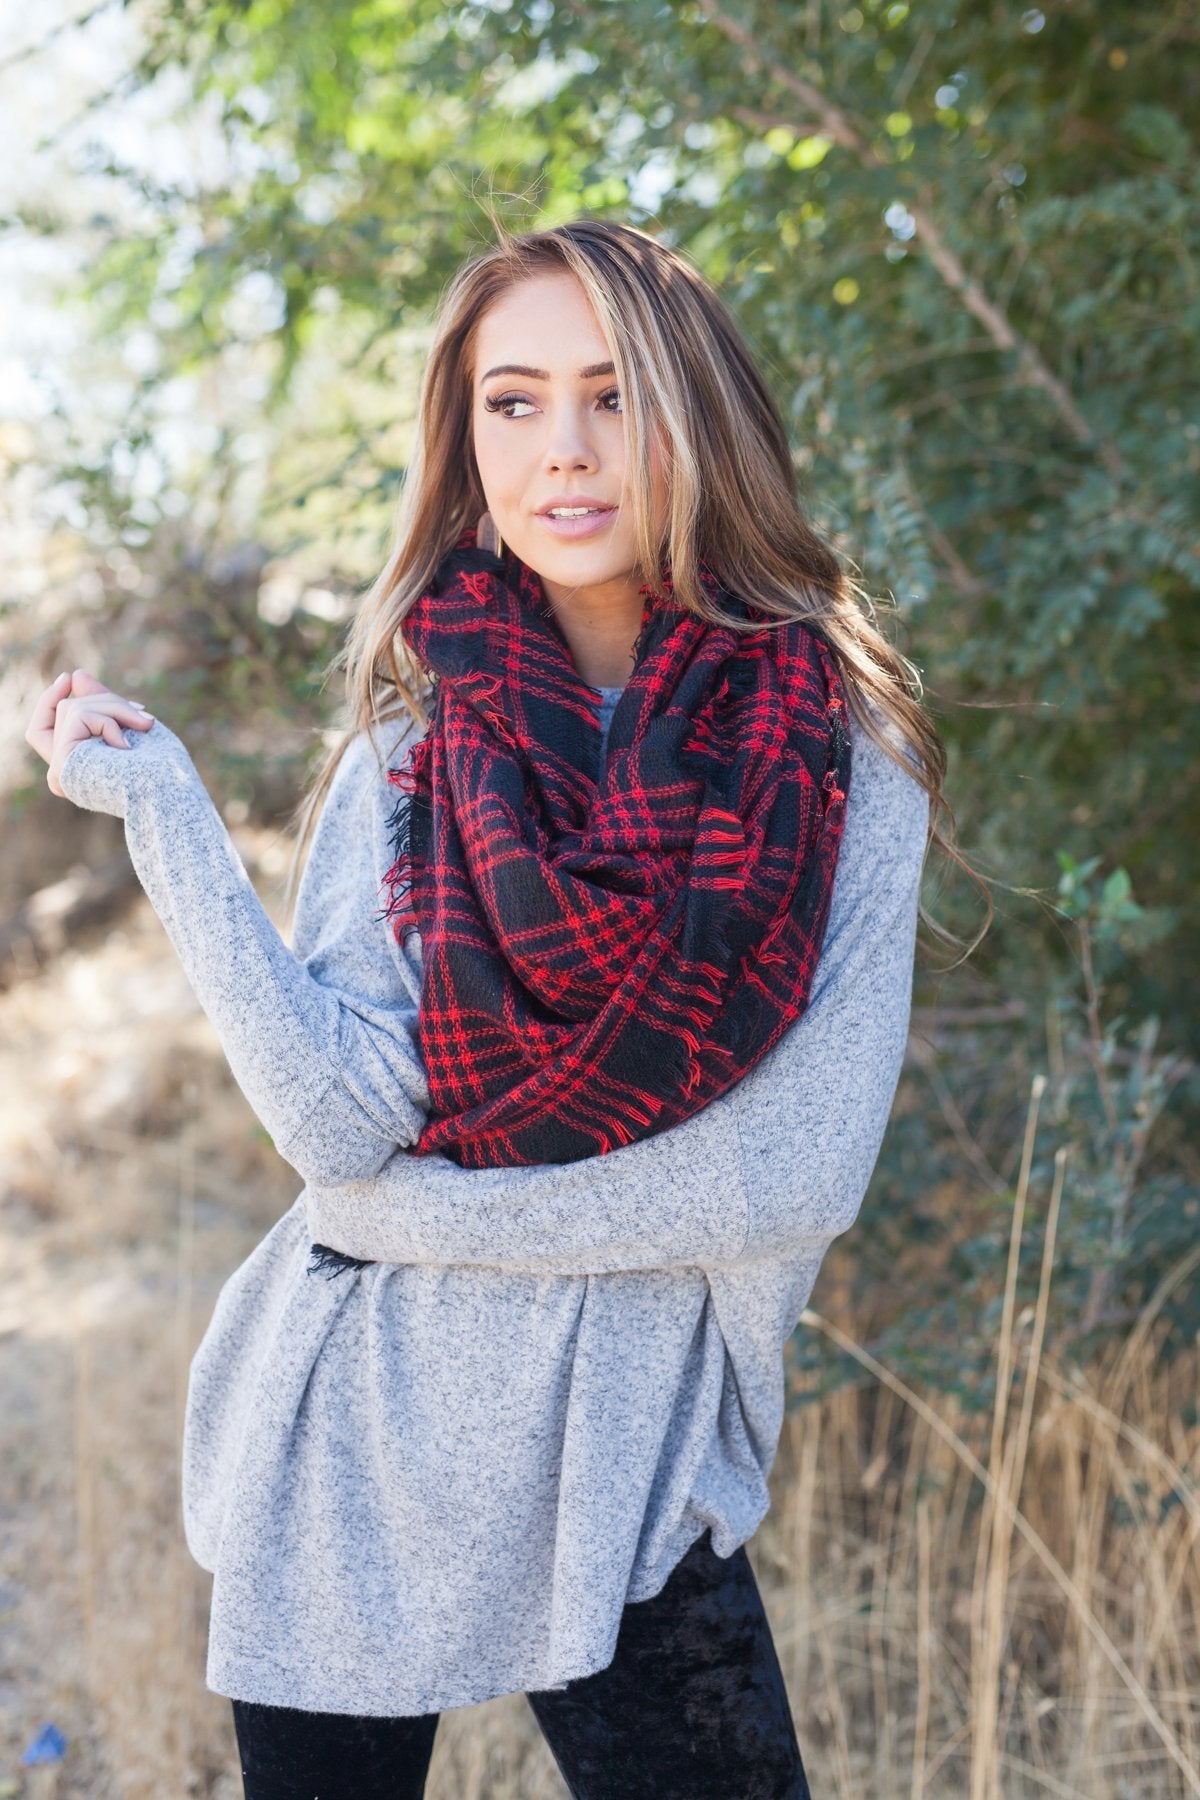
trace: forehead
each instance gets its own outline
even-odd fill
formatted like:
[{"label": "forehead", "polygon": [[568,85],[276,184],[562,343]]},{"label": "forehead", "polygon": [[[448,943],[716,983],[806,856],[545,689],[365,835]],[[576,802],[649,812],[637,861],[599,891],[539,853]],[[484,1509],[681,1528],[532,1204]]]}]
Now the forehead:
[{"label": "forehead", "polygon": [[582,366],[608,358],[610,349],[583,288],[575,276],[565,271],[535,275],[518,283],[496,298],[481,316],[475,335],[474,367],[478,376],[497,363],[520,363],[546,370],[551,376],[575,375]]}]

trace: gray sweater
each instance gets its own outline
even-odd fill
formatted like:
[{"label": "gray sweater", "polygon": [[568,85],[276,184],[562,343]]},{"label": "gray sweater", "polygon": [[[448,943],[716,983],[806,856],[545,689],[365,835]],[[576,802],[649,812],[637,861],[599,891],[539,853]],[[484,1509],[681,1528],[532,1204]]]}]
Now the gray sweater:
[{"label": "gray sweater", "polygon": [[[430,1099],[417,1045],[420,938],[401,948],[379,913],[393,790],[381,770],[399,760],[396,725],[358,736],[339,765],[304,872],[289,949],[263,907],[183,744],[160,720],[121,750],[92,737],[69,752],[61,783],[76,805],[124,816],[130,856],[252,1107],[305,1185],[293,1205],[225,1284],[191,1369],[183,1449],[183,1516],[191,1554],[214,1576],[207,1677],[214,1692],[293,1708],[378,1715],[426,1712],[561,1684],[609,1664],[624,1603],[652,1597],[706,1526],[721,1557],[749,1539],[764,1515],[785,1400],[783,1353],[832,1239],[853,1224],[878,1154],[906,1044],[928,799],[914,778],[856,730],[848,808],[826,935],[807,1012],[731,1091],[670,1131],[574,1164],[464,1170],[442,1156],[410,1156]],[[333,1276],[307,1272],[313,1240],[372,1262]]]}]

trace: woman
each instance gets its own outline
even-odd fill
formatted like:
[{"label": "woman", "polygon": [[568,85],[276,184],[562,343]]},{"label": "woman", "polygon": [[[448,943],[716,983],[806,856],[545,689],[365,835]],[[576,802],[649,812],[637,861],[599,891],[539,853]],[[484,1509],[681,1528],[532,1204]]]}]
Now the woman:
[{"label": "woman", "polygon": [[719,299],[684,259],[631,228],[586,221],[501,242],[460,270],[440,309],[391,559],[361,606],[344,652],[353,721],[302,813],[304,861],[290,950],[265,914],[180,740],[81,670],[47,689],[28,733],[56,794],[124,817],[132,858],[256,1113],[307,1185],[292,1208],[225,1285],[192,1369],[183,1452],[188,1546],[214,1578],[207,1683],[232,1701],[250,1800],[421,1795],[439,1710],[524,1690],[574,1795],[736,1800],[809,1793],[767,1622],[743,1546],[761,1521],[784,1408],[783,1353],[830,1241],[855,1219],[890,1110],[906,1038],[920,879],[946,759],[909,667],[876,630],[797,504],[791,456],[776,408]]}]

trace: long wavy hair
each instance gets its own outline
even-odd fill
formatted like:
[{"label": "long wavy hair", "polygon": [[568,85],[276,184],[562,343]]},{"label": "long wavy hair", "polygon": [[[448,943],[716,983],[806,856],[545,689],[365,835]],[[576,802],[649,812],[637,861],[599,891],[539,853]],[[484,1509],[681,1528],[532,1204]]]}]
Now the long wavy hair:
[{"label": "long wavy hair", "polygon": [[[625,420],[627,485],[644,579],[657,580],[665,561],[671,569],[675,601],[709,621],[745,630],[748,625],[710,602],[697,575],[702,563],[732,592],[780,621],[803,619],[821,632],[837,659],[856,723],[925,787],[931,801],[929,840],[983,891],[989,912],[966,957],[984,936],[996,911],[987,886],[954,844],[954,815],[943,792],[948,757],[937,727],[922,702],[920,673],[878,629],[876,607],[803,515],[795,467],[781,415],[732,318],[714,289],[684,257],[641,230],[612,222],[583,220],[515,236],[496,223],[496,243],[461,266],[440,302],[420,394],[415,446],[400,493],[387,563],[360,601],[344,643],[326,671],[346,670],[346,729],[319,767],[291,822],[296,835],[286,898],[290,909],[317,819],[339,760],[353,737],[396,722],[396,743],[413,721],[426,729],[433,688],[405,642],[402,623],[446,552],[487,507],[473,451],[471,413],[476,333],[487,308],[514,286],[537,275],[571,273],[583,286],[611,352]],[[651,509],[651,459],[656,445],[665,452],[669,493],[664,533],[657,537]],[[941,942],[962,946],[922,905],[919,916]]]}]

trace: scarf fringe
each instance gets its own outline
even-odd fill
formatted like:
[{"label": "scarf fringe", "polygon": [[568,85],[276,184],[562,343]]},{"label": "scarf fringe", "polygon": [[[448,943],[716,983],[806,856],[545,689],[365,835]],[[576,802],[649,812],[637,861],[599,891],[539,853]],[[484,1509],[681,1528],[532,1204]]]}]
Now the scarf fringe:
[{"label": "scarf fringe", "polygon": [[359,1259],[321,1244],[314,1243],[310,1245],[310,1258],[306,1273],[310,1274],[323,1273],[328,1281],[349,1270],[358,1270],[373,1265],[370,1259]]},{"label": "scarf fringe", "polygon": [[417,929],[418,924],[411,900],[414,875],[411,852],[415,808],[425,821],[431,816],[428,797],[416,790],[415,776],[410,769],[389,771],[389,780],[400,790],[395,803],[385,822],[388,843],[393,859],[379,885],[388,889],[387,903],[375,916],[378,922],[401,920],[400,930],[406,935]]}]

